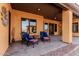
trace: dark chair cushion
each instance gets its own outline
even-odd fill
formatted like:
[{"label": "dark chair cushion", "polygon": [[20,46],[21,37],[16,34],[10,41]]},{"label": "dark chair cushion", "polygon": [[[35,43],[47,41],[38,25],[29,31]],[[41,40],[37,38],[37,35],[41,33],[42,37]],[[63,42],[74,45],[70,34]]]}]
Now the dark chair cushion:
[{"label": "dark chair cushion", "polygon": [[47,33],[45,32],[40,32],[40,37],[42,41],[46,40],[50,40],[50,39]]},{"label": "dark chair cushion", "polygon": [[32,39],[29,35],[29,34],[25,32],[25,33],[22,34],[22,38],[24,38],[28,41]]}]

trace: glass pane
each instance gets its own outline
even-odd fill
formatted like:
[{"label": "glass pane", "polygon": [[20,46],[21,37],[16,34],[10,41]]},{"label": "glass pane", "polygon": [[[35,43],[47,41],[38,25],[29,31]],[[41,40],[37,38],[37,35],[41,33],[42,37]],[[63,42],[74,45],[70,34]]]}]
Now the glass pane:
[{"label": "glass pane", "polygon": [[29,21],[27,20],[24,21],[23,19],[22,24],[22,32],[27,32],[29,27]]},{"label": "glass pane", "polygon": [[30,18],[30,31],[31,35],[32,33],[36,33],[36,20],[31,20]]},{"label": "glass pane", "polygon": [[44,25],[44,30],[48,30],[48,24],[46,22]]},{"label": "glass pane", "polygon": [[36,33],[36,26],[32,26],[31,25],[30,30],[31,35],[32,33]]},{"label": "glass pane", "polygon": [[36,26],[36,20],[30,20],[30,26]]}]

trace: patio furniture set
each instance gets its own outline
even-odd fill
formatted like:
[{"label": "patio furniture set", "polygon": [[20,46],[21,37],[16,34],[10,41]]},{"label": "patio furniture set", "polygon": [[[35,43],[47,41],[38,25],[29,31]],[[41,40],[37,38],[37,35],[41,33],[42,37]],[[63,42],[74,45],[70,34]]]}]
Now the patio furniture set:
[{"label": "patio furniture set", "polygon": [[38,44],[39,40],[40,39],[43,43],[45,41],[49,41],[50,43],[50,38],[47,33],[48,32],[40,32],[40,38],[37,38],[39,36],[35,35],[30,36],[27,32],[23,32],[22,35],[22,43],[26,42],[24,43],[28,44],[26,45],[29,46],[30,42],[33,46],[34,49],[34,45],[37,44]]}]

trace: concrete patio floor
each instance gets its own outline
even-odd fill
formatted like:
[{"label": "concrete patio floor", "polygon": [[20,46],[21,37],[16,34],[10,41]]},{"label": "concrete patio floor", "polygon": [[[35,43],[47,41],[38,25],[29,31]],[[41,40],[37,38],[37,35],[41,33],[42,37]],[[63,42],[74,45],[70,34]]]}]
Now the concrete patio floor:
[{"label": "concrete patio floor", "polygon": [[[13,45],[9,47],[5,54],[4,54],[4,56],[40,56],[40,55],[43,56],[44,55],[50,56],[50,54],[54,56],[54,55],[58,55],[61,56],[61,55],[68,55],[69,54],[70,55],[69,52],[73,51],[74,50],[78,48],[79,43],[78,42],[79,42],[78,38],[79,39],[79,37],[73,37],[73,43],[72,44],[66,44],[66,43],[61,42],[61,36],[53,36],[51,37],[51,42],[46,42],[45,43],[40,41],[38,45],[35,45],[35,47],[33,48],[32,45],[31,45],[28,47],[25,44],[22,44],[20,42],[17,42],[11,45]],[[65,53],[61,53],[65,51]],[[55,53],[58,53],[58,54],[55,54]],[[60,50],[61,52],[59,52]],[[53,53],[51,54],[51,52]],[[66,51],[66,50],[68,50]],[[56,51],[58,51],[56,52]],[[60,54],[62,54],[60,55]],[[77,40],[78,40],[78,41]],[[77,42],[76,42],[77,41]],[[70,49],[70,50],[69,50]],[[59,52],[59,53],[58,53]],[[54,54],[54,55],[53,54]]]},{"label": "concrete patio floor", "polygon": [[77,44],[78,46],[76,49],[71,52],[65,55],[68,56],[79,56],[79,37],[73,37],[73,44]]},{"label": "concrete patio floor", "polygon": [[75,44],[79,44],[79,37],[73,37],[73,39],[72,43]]}]

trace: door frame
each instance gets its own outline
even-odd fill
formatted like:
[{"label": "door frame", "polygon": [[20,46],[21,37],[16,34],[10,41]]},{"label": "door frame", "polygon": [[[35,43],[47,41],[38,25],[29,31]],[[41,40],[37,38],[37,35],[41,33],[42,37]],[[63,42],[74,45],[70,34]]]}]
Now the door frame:
[{"label": "door frame", "polygon": [[11,29],[11,12],[9,10],[9,38],[8,43],[10,46],[11,43],[11,39],[10,41],[11,37],[11,31],[10,33]]}]

